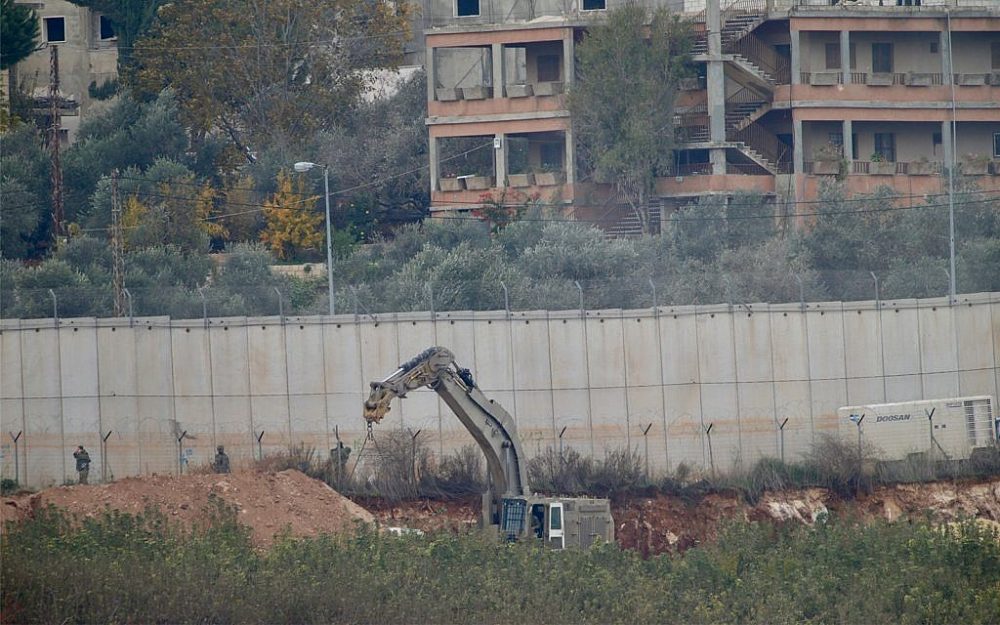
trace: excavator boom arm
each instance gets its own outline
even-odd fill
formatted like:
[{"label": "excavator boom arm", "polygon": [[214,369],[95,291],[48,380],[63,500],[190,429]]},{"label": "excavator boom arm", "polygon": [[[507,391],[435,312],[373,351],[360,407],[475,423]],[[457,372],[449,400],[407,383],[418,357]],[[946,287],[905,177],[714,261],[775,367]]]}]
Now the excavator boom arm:
[{"label": "excavator boom arm", "polygon": [[495,491],[506,496],[529,496],[526,461],[513,419],[502,407],[486,397],[475,384],[469,371],[458,367],[450,350],[442,347],[432,347],[403,364],[393,373],[381,381],[371,383],[371,393],[364,405],[364,415],[369,424],[380,422],[388,412],[392,398],[404,398],[409,391],[426,386],[435,391],[456,415],[473,437],[484,453]]}]

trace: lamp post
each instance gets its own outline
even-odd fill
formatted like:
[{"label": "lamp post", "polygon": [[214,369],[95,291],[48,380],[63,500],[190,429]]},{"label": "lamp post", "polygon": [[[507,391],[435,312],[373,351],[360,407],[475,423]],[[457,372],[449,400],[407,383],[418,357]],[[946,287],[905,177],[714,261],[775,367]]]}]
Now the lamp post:
[{"label": "lamp post", "polygon": [[324,174],[325,221],[326,225],[326,245],[329,310],[331,316],[335,314],[334,290],[332,271],[332,245],[330,211],[329,172],[329,166],[310,162],[296,162],[294,165],[294,171],[301,173],[305,173],[317,167],[322,167]]}]

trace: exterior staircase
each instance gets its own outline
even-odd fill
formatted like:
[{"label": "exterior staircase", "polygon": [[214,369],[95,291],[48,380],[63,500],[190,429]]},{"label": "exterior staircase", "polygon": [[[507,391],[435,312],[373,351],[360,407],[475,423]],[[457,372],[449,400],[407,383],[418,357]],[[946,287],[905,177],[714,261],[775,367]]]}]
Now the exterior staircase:
[{"label": "exterior staircase", "polygon": [[[788,84],[790,80],[790,63],[753,32],[767,18],[767,0],[738,0],[722,11],[721,45],[723,53],[731,59],[727,66],[727,77],[741,84],[742,88],[727,98],[725,119],[726,141],[746,158],[772,174],[787,172],[791,161],[791,149],[762,125],[757,122],[772,109],[773,88],[778,84]],[[693,143],[711,140],[707,126],[699,126],[694,118],[689,118],[688,123],[679,128],[679,140]],[[692,53],[704,55],[708,52],[707,35],[701,35],[695,42]]]},{"label": "exterior staircase", "polygon": [[738,150],[748,158],[772,174],[790,173],[791,160],[791,148],[782,142],[772,133],[760,124],[751,123],[741,129],[727,132],[727,140],[735,145]]},{"label": "exterior staircase", "polygon": [[[620,204],[608,214],[604,231],[609,238],[637,238],[642,236],[641,222],[636,214],[624,204]],[[663,209],[661,198],[650,198],[650,211],[649,215],[651,234],[659,234]]]},{"label": "exterior staircase", "polygon": [[[722,47],[724,52],[736,42],[755,29],[766,19],[766,0],[738,0],[723,11],[720,17],[723,24],[721,32]],[[693,55],[707,54],[708,50],[707,39],[707,33],[703,33],[696,38],[693,44],[692,51]]]}]

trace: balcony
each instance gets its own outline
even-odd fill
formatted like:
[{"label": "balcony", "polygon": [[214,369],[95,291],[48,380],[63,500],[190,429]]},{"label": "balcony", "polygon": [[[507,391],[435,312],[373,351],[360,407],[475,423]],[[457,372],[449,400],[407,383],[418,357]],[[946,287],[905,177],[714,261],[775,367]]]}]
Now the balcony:
[{"label": "balcony", "polygon": [[566,31],[546,29],[541,32],[532,32],[531,37],[549,37],[538,40],[434,48],[431,56],[435,86],[428,107],[430,117],[456,117],[476,115],[497,115],[560,111],[565,110],[566,72],[564,65],[564,43],[562,39],[552,40],[553,36],[563,36]]}]

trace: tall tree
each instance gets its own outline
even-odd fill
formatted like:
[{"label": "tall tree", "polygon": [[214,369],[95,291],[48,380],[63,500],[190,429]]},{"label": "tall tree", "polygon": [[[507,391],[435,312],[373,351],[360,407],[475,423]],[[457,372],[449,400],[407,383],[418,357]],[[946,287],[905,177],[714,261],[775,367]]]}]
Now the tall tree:
[{"label": "tall tree", "polygon": [[651,12],[638,3],[629,3],[608,13],[605,21],[594,24],[577,48],[578,79],[568,97],[581,163],[599,181],[611,183],[618,197],[632,209],[639,219],[644,233],[650,233],[649,201],[654,188],[655,177],[671,165],[674,142],[673,114],[678,82],[686,71],[691,38],[687,24],[661,7]]},{"label": "tall tree", "polygon": [[94,10],[102,14],[111,21],[117,40],[119,79],[128,85],[134,78],[136,69],[134,51],[135,42],[150,29],[156,18],[158,9],[168,0],[68,0],[73,4]]},{"label": "tall tree", "polygon": [[14,4],[14,0],[0,0],[0,71],[6,70],[31,54],[36,48],[40,31],[39,20],[36,12],[27,5]]},{"label": "tall tree", "polygon": [[158,22],[150,34],[137,43],[136,53],[140,66],[140,85],[152,93],[169,86],[177,91],[195,141],[214,129],[220,129],[251,163],[257,150],[272,143],[292,145],[336,121],[339,113],[352,107],[363,88],[376,78],[371,69],[395,66],[402,58],[402,43],[408,34],[408,4],[380,0],[178,0],[160,8]]},{"label": "tall tree", "polygon": [[309,248],[321,248],[324,240],[323,221],[323,214],[311,209],[315,199],[306,197],[302,177],[296,179],[293,190],[293,180],[286,172],[280,172],[278,176],[278,189],[270,200],[266,203],[264,211],[267,226],[259,237],[279,259],[286,259],[297,251]]},{"label": "tall tree", "polygon": [[339,212],[361,238],[369,238],[388,227],[421,219],[428,214],[429,199],[429,185],[427,168],[428,140],[423,121],[426,116],[426,74],[419,72],[400,85],[399,90],[390,96],[361,104],[339,128],[322,135],[318,150],[321,162],[329,163],[339,189],[352,188],[357,190],[340,196]]}]

